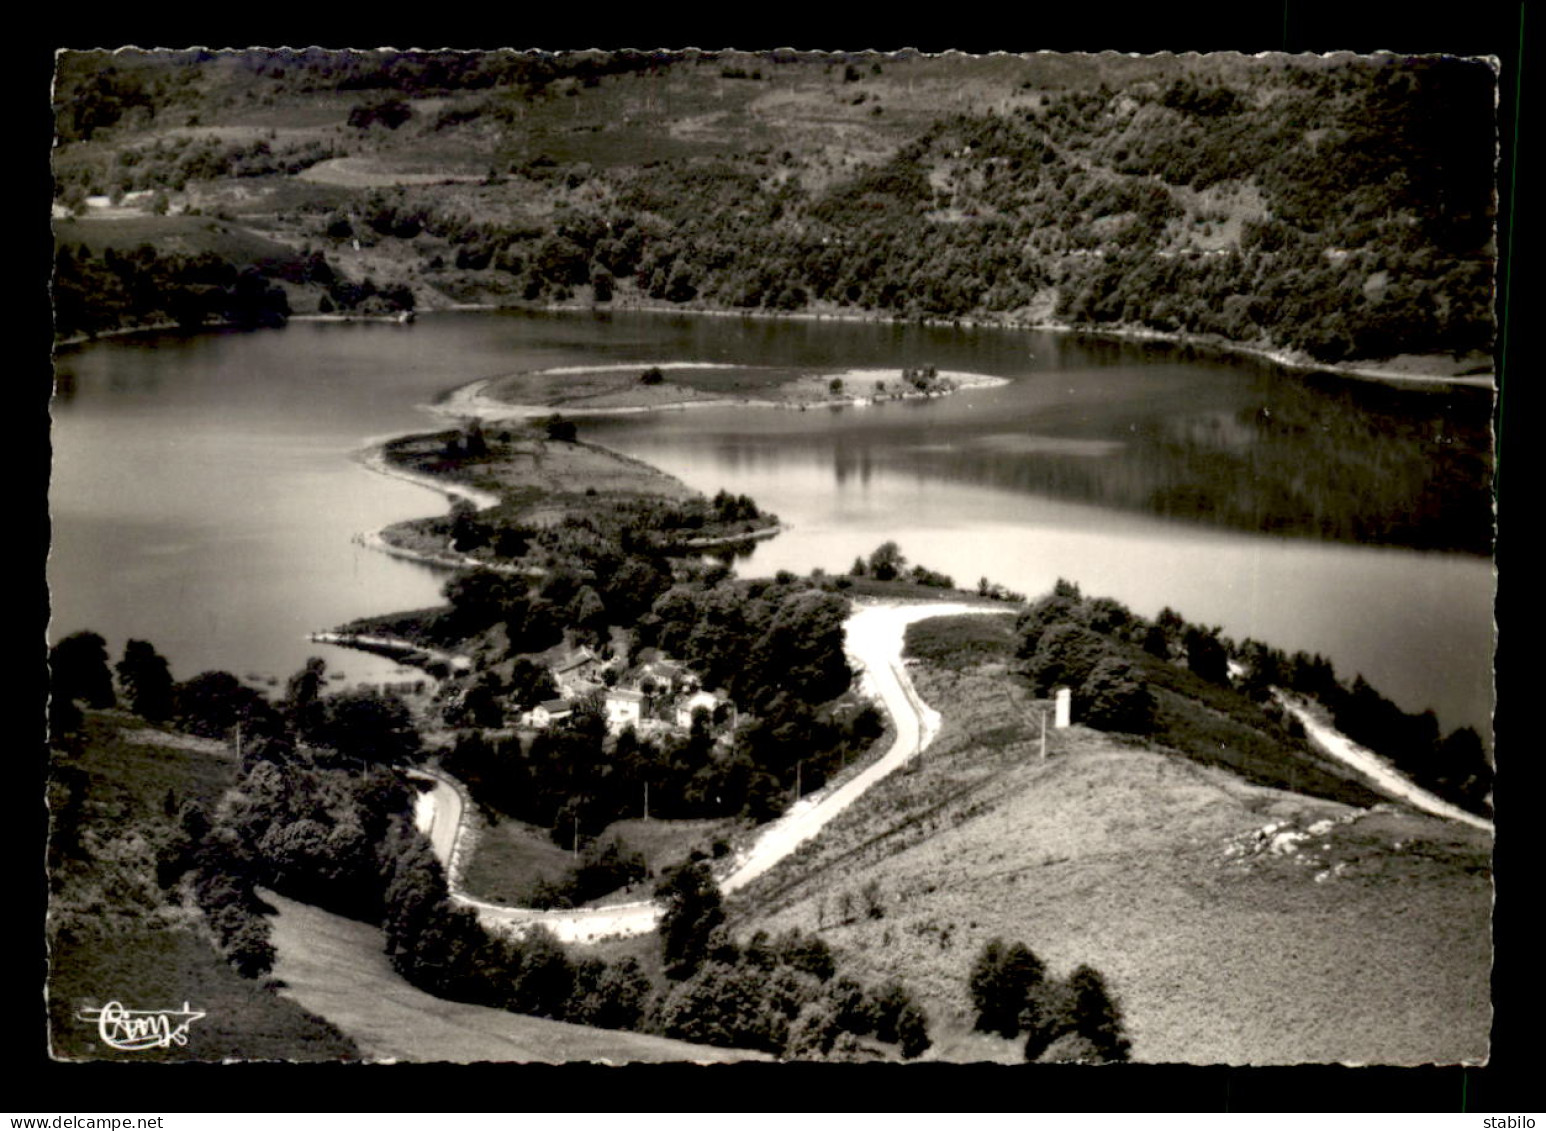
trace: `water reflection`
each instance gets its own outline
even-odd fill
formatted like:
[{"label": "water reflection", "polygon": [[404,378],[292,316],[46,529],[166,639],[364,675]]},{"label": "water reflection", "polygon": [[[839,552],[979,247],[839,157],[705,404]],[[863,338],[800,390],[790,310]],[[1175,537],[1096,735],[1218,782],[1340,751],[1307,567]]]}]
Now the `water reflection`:
[{"label": "water reflection", "polygon": [[886,538],[899,540],[910,557],[972,584],[982,575],[1034,594],[1064,575],[1152,616],[1165,603],[1229,631],[1330,655],[1347,675],[1360,670],[1408,709],[1436,706],[1446,725],[1486,725],[1490,713],[1491,597],[1490,396],[1485,391],[1404,389],[1342,379],[1292,377],[1255,362],[1196,357],[1158,346],[976,329],[762,319],[466,312],[423,317],[413,327],[297,324],[278,332],[146,336],[62,351],[56,373],[53,584],[57,628],[152,639],[183,678],[204,667],[293,671],[310,651],[305,631],[438,600],[438,579],[349,543],[353,534],[444,506],[434,495],[359,470],[346,454],[367,437],[427,426],[412,406],[469,380],[527,368],[690,361],[816,370],[916,366],[1002,375],[1012,383],[932,401],[802,413],[721,409],[584,421],[581,434],[657,463],[703,490],[746,493],[794,524],[788,534],[756,548],[745,570],[842,568]]},{"label": "water reflection", "polygon": [[839,489],[855,478],[863,484],[880,467],[1231,529],[1342,542],[1491,554],[1490,444],[1490,397],[1481,389],[1396,396],[1382,387],[1329,378],[1306,380],[1262,372],[1228,373],[1166,365],[1137,369],[1124,368],[1021,376],[1011,387],[961,393],[949,400],[888,404],[833,413],[799,414],[702,410],[642,426],[597,420],[586,425],[593,434],[665,437],[684,449],[710,444],[724,467],[750,470],[792,458],[826,462]]}]

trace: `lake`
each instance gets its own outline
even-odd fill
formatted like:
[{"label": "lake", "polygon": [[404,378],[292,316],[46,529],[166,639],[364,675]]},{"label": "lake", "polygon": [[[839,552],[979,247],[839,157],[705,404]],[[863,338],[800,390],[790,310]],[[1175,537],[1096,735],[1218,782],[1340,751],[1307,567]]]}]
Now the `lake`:
[{"label": "lake", "polygon": [[750,494],[791,526],[739,564],[741,573],[843,569],[889,539],[909,557],[972,587],[981,576],[1035,596],[1063,576],[1151,617],[1166,605],[1232,635],[1328,655],[1346,678],[1359,672],[1408,710],[1434,707],[1443,725],[1491,729],[1490,392],[1292,375],[1255,361],[1189,355],[1173,348],[1002,330],[656,314],[460,312],[424,316],[411,326],[296,322],[281,330],[147,335],[63,348],[56,359],[52,560],[53,638],[86,626],[106,636],[115,658],[129,636],[153,641],[183,679],[209,667],[282,679],[316,653],[353,679],[394,678],[390,662],[307,642],[305,634],[359,616],[435,604],[444,575],[364,549],[355,535],[445,507],[432,491],[372,474],[348,457],[375,437],[432,426],[416,406],[465,381],[523,369],[686,361],[830,372],[924,366],[1006,377],[1009,383],[934,400],[803,411],[723,407],[585,419],[580,435],[652,462],[701,490]]}]

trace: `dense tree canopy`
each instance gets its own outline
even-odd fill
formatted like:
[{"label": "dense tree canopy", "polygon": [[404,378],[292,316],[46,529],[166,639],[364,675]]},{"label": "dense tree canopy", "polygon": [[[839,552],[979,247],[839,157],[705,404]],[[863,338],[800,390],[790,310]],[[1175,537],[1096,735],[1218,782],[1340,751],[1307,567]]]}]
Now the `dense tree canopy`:
[{"label": "dense tree canopy", "polygon": [[53,696],[65,702],[80,701],[93,708],[105,708],[113,706],[116,700],[105,639],[98,634],[82,630],[66,636],[51,648],[49,656]]},{"label": "dense tree canopy", "polygon": [[173,708],[173,680],[168,662],[146,641],[130,639],[126,644],[123,655],[115,670],[128,707],[149,721],[162,722],[171,716]]},{"label": "dense tree canopy", "polygon": [[679,980],[691,977],[707,960],[711,933],[725,920],[718,888],[707,866],[700,862],[688,862],[667,872],[654,893],[663,907],[659,930],[666,973],[669,977]]}]

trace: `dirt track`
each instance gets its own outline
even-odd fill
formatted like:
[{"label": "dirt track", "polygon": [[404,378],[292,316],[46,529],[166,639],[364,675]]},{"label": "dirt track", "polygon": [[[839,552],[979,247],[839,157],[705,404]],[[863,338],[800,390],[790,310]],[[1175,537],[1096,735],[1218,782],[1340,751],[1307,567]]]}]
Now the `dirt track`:
[{"label": "dirt track", "polygon": [[[927,747],[939,730],[940,716],[919,699],[901,663],[906,625],[930,617],[1002,611],[990,606],[932,603],[861,606],[847,621],[846,649],[862,673],[864,688],[879,699],[893,721],[897,735],[890,748],[876,762],[844,784],[808,795],[763,830],[751,847],[733,859],[719,886],[728,895],[770,870],[877,783]],[[476,910],[482,921],[491,927],[517,927],[541,922],[565,942],[587,943],[609,936],[647,934],[657,926],[661,909],[650,900],[602,908],[551,912],[509,907],[474,899],[455,889],[456,853],[461,847],[464,801],[450,781],[439,780],[420,820],[453,880],[453,899]]]},{"label": "dirt track", "polygon": [[1420,810],[1451,820],[1462,822],[1490,833],[1496,832],[1492,822],[1458,807],[1417,786],[1371,751],[1357,744],[1319,718],[1300,701],[1279,691],[1277,696],[1282,705],[1302,723],[1309,738],[1321,749],[1366,777],[1381,791]]}]

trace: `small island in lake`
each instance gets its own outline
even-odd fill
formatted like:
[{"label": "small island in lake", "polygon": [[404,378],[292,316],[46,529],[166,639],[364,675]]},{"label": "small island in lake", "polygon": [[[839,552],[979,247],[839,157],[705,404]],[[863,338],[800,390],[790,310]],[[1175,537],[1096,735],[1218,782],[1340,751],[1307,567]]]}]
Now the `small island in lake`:
[{"label": "small island in lake", "polygon": [[643,365],[561,368],[528,371],[474,382],[450,393],[436,408],[447,415],[492,420],[539,413],[552,408],[591,415],[729,404],[802,410],[815,407],[875,404],[888,401],[945,396],[962,390],[1007,384],[1005,377],[983,374],[941,371],[933,365],[895,369],[848,369],[821,372],[785,367],[678,362]]}]

